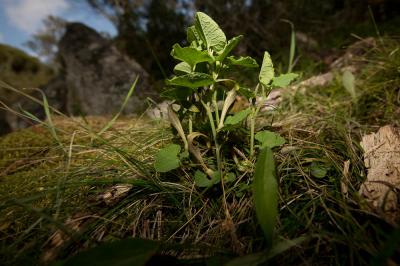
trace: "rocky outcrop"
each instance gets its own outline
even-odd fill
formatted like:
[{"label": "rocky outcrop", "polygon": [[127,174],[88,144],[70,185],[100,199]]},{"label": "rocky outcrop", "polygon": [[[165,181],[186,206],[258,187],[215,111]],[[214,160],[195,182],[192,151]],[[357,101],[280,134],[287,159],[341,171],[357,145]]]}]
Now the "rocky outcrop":
[{"label": "rocky outcrop", "polygon": [[[134,92],[124,110],[124,114],[141,113],[147,108],[146,97],[157,99],[158,95],[150,86],[149,76],[146,72],[137,62],[121,53],[113,44],[111,40],[105,38],[94,30],[80,23],[71,23],[66,25],[66,31],[59,43],[58,59],[61,67],[58,75],[49,81],[47,85],[41,86],[41,90],[45,93],[51,106],[64,113],[72,115],[110,115],[119,111],[129,90],[136,78],[139,78]],[[29,119],[7,112],[1,112],[0,117],[0,134],[26,127],[33,124]],[[26,110],[41,119],[45,118],[42,106],[25,97],[21,96],[16,100],[6,102],[8,106],[19,112]],[[42,100],[42,95],[34,90],[32,96]],[[34,87],[33,83],[29,88]]]},{"label": "rocky outcrop", "polygon": [[71,23],[67,25],[65,34],[60,41],[59,46],[59,57],[61,61],[63,72],[59,78],[65,80],[60,83],[54,82],[48,86],[47,91],[62,91],[63,87],[62,83],[67,91],[65,100],[65,106],[69,114],[99,115],[112,114],[119,110],[124,99],[135,79],[139,76],[139,81],[137,85],[130,101],[125,110],[126,113],[138,112],[142,111],[146,108],[145,97],[157,97],[156,93],[149,87],[149,76],[138,63],[124,55],[107,39],[102,36],[94,30],[80,23]]}]

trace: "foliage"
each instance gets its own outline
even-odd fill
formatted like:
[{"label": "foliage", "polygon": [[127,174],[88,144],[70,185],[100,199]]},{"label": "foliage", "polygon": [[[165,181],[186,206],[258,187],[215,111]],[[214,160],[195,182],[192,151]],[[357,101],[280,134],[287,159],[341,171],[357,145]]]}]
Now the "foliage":
[{"label": "foliage", "polygon": [[[154,240],[162,244],[154,257],[162,260],[147,262],[170,265],[243,265],[250,263],[274,265],[365,265],[372,263],[398,263],[398,230],[370,211],[357,192],[365,177],[365,169],[359,142],[364,132],[375,131],[377,127],[390,123],[398,125],[399,40],[384,40],[384,45],[379,45],[367,55],[362,72],[355,74],[357,99],[356,104],[343,86],[340,77],[329,86],[310,88],[302,92],[283,94],[283,99],[272,119],[270,113],[258,116],[256,132],[278,132],[287,140],[282,149],[273,148],[279,183],[279,214],[273,245],[267,252],[263,232],[254,215],[251,191],[253,164],[238,155],[241,171],[235,171],[233,164],[225,164],[228,170],[224,177],[227,206],[232,218],[234,232],[225,220],[221,189],[216,184],[207,189],[193,184],[193,171],[199,170],[206,179],[210,180],[200,167],[188,164],[183,153],[181,170],[162,174],[152,171],[153,162],[160,148],[178,141],[164,122],[120,118],[109,127],[108,119],[96,117],[82,119],[53,117],[53,122],[60,140],[68,151],[66,155],[45,127],[37,126],[0,137],[0,256],[4,265],[23,265],[40,264],[41,254],[53,250],[55,260],[66,260],[81,251],[106,243],[134,237]],[[133,185],[130,191],[110,205],[105,202],[105,195],[113,194],[116,186]],[[78,231],[66,232],[58,250],[51,249],[54,237],[67,226]],[[205,145],[210,140],[199,134],[190,138]],[[208,152],[204,156],[206,165],[213,164],[212,153]],[[262,138],[255,137],[255,145],[263,146]],[[169,262],[170,256],[157,257],[163,254],[174,255],[175,262]],[[347,175],[344,170],[344,161],[350,162]],[[324,177],[314,170],[324,168]],[[248,150],[243,149],[244,155],[248,158]],[[240,254],[245,256],[230,260]],[[224,145],[223,150],[230,148]]]},{"label": "foliage", "polygon": [[[171,123],[177,131],[184,144],[183,152],[190,153],[200,167],[195,174],[196,184],[203,186],[213,186],[224,176],[228,169],[225,164],[234,162],[231,152],[224,147],[234,145],[244,153],[248,150],[248,156],[252,161],[255,155],[254,138],[254,124],[258,113],[273,86],[280,87],[286,86],[298,75],[291,73],[275,77],[272,61],[269,54],[265,52],[259,75],[259,82],[253,90],[246,88],[233,78],[230,69],[235,67],[257,69],[258,65],[255,59],[248,56],[235,57],[230,55],[231,51],[238,45],[241,35],[228,41],[224,33],[215,21],[202,12],[197,12],[194,26],[189,27],[187,31],[187,40],[190,46],[182,47],[178,44],[173,45],[171,56],[180,61],[175,68],[177,74],[166,82],[167,86],[168,97],[176,103],[179,109],[177,113],[170,107],[168,112]],[[171,145],[159,151],[155,164],[157,171],[164,172],[180,166],[176,161],[175,152],[169,157],[163,155],[170,153]],[[238,96],[244,98],[248,101],[249,108],[229,116],[229,111],[236,101]],[[257,139],[264,144],[271,138],[276,138],[279,140],[270,140],[270,147],[283,145],[282,138],[273,134]],[[251,131],[242,126],[249,121],[251,125]],[[245,141],[232,143],[233,136]],[[202,154],[210,152],[214,155],[206,159]],[[179,93],[183,93],[184,97],[178,97]],[[203,142],[198,139],[201,135]],[[188,156],[181,156],[184,160]],[[172,90],[176,94],[170,94]]]},{"label": "foliage", "polygon": [[188,18],[185,14],[184,10],[188,10],[185,3],[179,0],[173,0],[163,1],[153,0],[149,1],[133,0],[120,1],[116,0],[87,0],[88,3],[102,14],[106,16],[115,26],[118,32],[115,41],[118,48],[141,64],[147,72],[151,73],[154,78],[159,80],[165,78],[168,73],[164,72],[172,67],[168,54],[170,48],[174,43],[183,41],[185,37],[184,27],[187,23]]},{"label": "foliage", "polygon": [[278,213],[278,188],[274,158],[273,157],[273,153],[270,147],[265,147],[260,153],[257,162],[254,177],[253,187],[254,203],[258,220],[264,233],[268,247],[272,247],[273,234]]},{"label": "foliage", "polygon": [[[235,152],[242,155],[247,153],[242,160],[250,162],[250,168],[254,168],[255,152],[254,137],[261,143],[262,150],[256,163],[253,181],[253,193],[255,208],[258,220],[264,232],[268,248],[272,247],[274,230],[277,217],[278,201],[278,188],[275,171],[275,164],[271,148],[284,144],[285,140],[277,134],[269,131],[258,132],[255,136],[255,121],[260,110],[272,87],[280,87],[287,86],[298,75],[291,73],[275,76],[272,60],[268,52],[264,52],[264,57],[259,74],[259,82],[254,89],[245,88],[240,82],[234,79],[230,69],[237,67],[242,68],[259,69],[256,60],[248,56],[235,57],[230,55],[231,51],[238,45],[241,35],[228,41],[224,33],[215,21],[202,12],[197,12],[194,25],[187,29],[187,39],[189,46],[182,48],[179,44],[175,44],[171,53],[173,57],[181,62],[176,65],[175,70],[176,75],[166,82],[169,97],[178,108],[177,112],[170,106],[168,110],[169,119],[183,143],[182,164],[178,161],[179,146],[175,144],[168,145],[159,151],[155,159],[155,169],[159,172],[167,172],[183,165],[189,168],[194,184],[201,188],[210,188],[220,183],[223,193],[225,216],[226,222],[231,222],[231,217],[228,209],[225,191],[240,173],[240,166],[243,162],[239,161]],[[229,114],[238,97],[246,100],[249,107],[232,115]],[[197,166],[194,171],[189,159],[193,159]],[[178,93],[182,93],[185,97],[180,97]]]},{"label": "foliage", "polygon": [[51,64],[55,64],[56,56],[58,49],[58,43],[65,32],[66,21],[59,17],[53,16],[49,16],[43,20],[43,28],[34,34],[33,35],[30,40],[27,41],[25,45],[37,54],[37,56],[46,62]]},{"label": "foliage", "polygon": [[[19,89],[22,88],[34,88],[39,87],[47,83],[54,75],[54,71],[49,67],[41,62],[37,59],[16,48],[11,47],[6,45],[0,44],[0,80],[6,82]],[[7,92],[0,89],[0,100],[12,101],[12,100]]]}]

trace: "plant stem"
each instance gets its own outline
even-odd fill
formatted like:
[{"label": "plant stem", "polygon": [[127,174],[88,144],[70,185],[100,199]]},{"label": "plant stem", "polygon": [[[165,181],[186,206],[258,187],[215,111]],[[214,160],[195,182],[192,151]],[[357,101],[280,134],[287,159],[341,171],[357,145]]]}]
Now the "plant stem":
[{"label": "plant stem", "polygon": [[[255,126],[255,122],[259,109],[257,106],[256,107],[252,107],[252,111],[250,121],[250,160],[252,160],[254,156],[254,144]],[[258,92],[260,85],[258,83],[255,89],[255,97],[257,97]]]},{"label": "plant stem", "polygon": [[[216,121],[216,124],[219,125],[220,121],[218,105],[217,100],[217,93],[216,89],[213,93],[213,96],[212,101],[214,109]],[[210,87],[213,88],[213,85]]]},{"label": "plant stem", "polygon": [[193,131],[193,125],[192,118],[193,120],[191,113],[189,116],[189,122],[188,129],[190,135]]}]

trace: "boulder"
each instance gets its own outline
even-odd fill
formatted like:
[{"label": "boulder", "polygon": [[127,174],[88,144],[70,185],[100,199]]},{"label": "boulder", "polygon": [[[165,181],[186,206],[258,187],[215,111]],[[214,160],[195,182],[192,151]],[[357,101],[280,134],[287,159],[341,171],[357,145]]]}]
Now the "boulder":
[{"label": "boulder", "polygon": [[[115,46],[111,40],[104,37],[93,29],[81,23],[68,23],[64,34],[59,43],[58,57],[60,67],[57,76],[47,79],[45,85],[33,83],[23,84],[24,88],[35,88],[39,86],[46,96],[50,105],[63,113],[71,115],[112,115],[119,111],[129,90],[137,77],[139,78],[134,92],[124,110],[123,114],[142,113],[147,109],[146,97],[158,100],[158,93],[151,88],[148,73],[134,60],[121,53]],[[32,125],[34,121],[12,112],[6,112],[0,109],[0,135]],[[7,106],[19,113],[25,110],[33,114],[40,119],[45,119],[43,106],[26,97],[19,95],[6,101]],[[30,95],[42,101],[42,94],[34,89],[29,92]],[[17,76],[12,80],[18,80]]]},{"label": "boulder", "polygon": [[147,97],[155,98],[158,95],[151,88],[149,84],[149,76],[146,72],[138,63],[124,55],[113,45],[111,41],[105,38],[97,32],[81,23],[69,23],[66,27],[66,31],[59,43],[59,57],[62,67],[62,72],[58,78],[47,86],[46,91],[62,95],[65,89],[65,99],[60,99],[65,103],[58,104],[65,107],[68,114],[99,115],[113,114],[119,110],[131,86],[137,77],[139,78],[135,91],[125,109],[125,113],[140,112],[145,110]]}]

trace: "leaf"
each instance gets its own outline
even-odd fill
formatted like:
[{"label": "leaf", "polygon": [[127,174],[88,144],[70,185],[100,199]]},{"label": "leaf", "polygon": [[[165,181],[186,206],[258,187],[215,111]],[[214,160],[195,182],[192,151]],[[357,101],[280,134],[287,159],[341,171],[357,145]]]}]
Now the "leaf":
[{"label": "leaf", "polygon": [[316,162],[312,162],[310,167],[311,175],[317,178],[321,178],[325,177],[328,171],[328,168],[324,165]]},{"label": "leaf", "polygon": [[171,56],[172,56],[176,59],[183,61],[187,63],[193,68],[197,63],[206,62],[212,62],[215,60],[206,52],[208,51],[200,51],[195,48],[191,47],[182,47],[178,44],[174,44],[171,52]]},{"label": "leaf", "polygon": [[299,238],[291,239],[286,239],[282,240],[277,243],[269,250],[267,255],[267,259],[270,259],[294,247],[299,245],[307,239],[306,237],[297,237]]},{"label": "leaf", "polygon": [[211,85],[214,81],[212,77],[213,76],[208,75],[208,74],[196,72],[191,73],[180,76],[173,77],[172,79],[168,80],[167,79],[167,84],[173,86],[180,86],[192,88],[197,88],[199,87]]},{"label": "leaf", "polygon": [[190,26],[189,28],[188,26],[187,33],[187,39],[188,43],[197,42],[198,44],[201,40],[199,33],[196,31],[195,26]]},{"label": "leaf", "polygon": [[221,110],[220,122],[218,126],[218,129],[222,128],[224,124],[225,117],[228,112],[228,110],[230,107],[234,102],[236,98],[236,89],[234,88],[227,93],[226,98],[223,105],[222,112]]},{"label": "leaf", "polygon": [[207,139],[209,138],[206,135],[199,132],[193,132],[189,134],[188,133],[187,140],[188,144],[188,148],[190,152],[196,159],[200,164],[205,172],[211,177],[212,176],[214,172],[210,169],[208,168],[203,159],[202,154],[200,150],[195,144],[194,140],[198,137],[203,137]]},{"label": "leaf", "polygon": [[61,265],[68,266],[85,266],[89,265],[106,266],[110,265],[123,266],[128,266],[132,265],[145,266],[148,261],[156,254],[159,248],[159,244],[153,241],[141,239],[128,239],[124,240],[107,243],[101,245],[83,252],[79,253],[75,256],[69,259]]},{"label": "leaf", "polygon": [[288,86],[292,81],[298,77],[298,74],[293,73],[289,73],[287,74],[283,74],[277,77],[274,77],[272,81],[272,85],[273,87],[277,87],[284,88]]},{"label": "leaf", "polygon": [[282,21],[289,24],[291,27],[291,35],[290,50],[289,54],[288,71],[286,72],[290,73],[292,71],[294,58],[295,54],[296,46],[296,35],[294,27],[294,25],[291,21],[284,19],[280,20]]},{"label": "leaf", "polygon": [[235,37],[234,37],[230,40],[229,40],[227,44],[221,52],[217,58],[218,61],[223,61],[227,56],[238,44],[243,37],[244,36],[240,35]]},{"label": "leaf", "polygon": [[248,88],[243,87],[239,87],[238,92],[239,95],[243,96],[248,99],[255,98],[256,96],[253,90],[252,90]]},{"label": "leaf", "polygon": [[232,116],[228,116],[226,119],[224,124],[227,125],[234,125],[239,123],[245,119],[251,112],[251,110],[252,109],[248,108],[239,112],[238,112]]},{"label": "leaf", "polygon": [[286,142],[285,139],[278,134],[270,131],[260,131],[255,135],[255,139],[261,142],[261,149],[263,149],[266,147],[272,148],[278,146],[282,145]]},{"label": "leaf", "polygon": [[180,161],[178,157],[178,155],[180,152],[181,148],[179,145],[175,144],[171,144],[158,151],[157,156],[156,154],[154,166],[157,172],[167,172],[177,168],[180,166]]},{"label": "leaf", "polygon": [[199,113],[200,112],[199,108],[195,105],[191,105],[188,109],[189,111],[195,113]]},{"label": "leaf", "polygon": [[254,253],[239,257],[229,261],[223,265],[228,266],[239,266],[244,265],[249,266],[264,265],[266,261],[267,261],[285,252],[294,247],[299,245],[307,239],[306,237],[300,237],[290,240],[283,240],[279,242],[275,245],[269,250],[265,250],[261,252]]},{"label": "leaf", "polygon": [[203,12],[197,12],[195,22],[195,30],[199,33],[200,37],[206,45],[207,49],[211,47],[216,51],[221,51],[226,45],[226,37],[224,33],[220,28],[218,24],[211,18]]},{"label": "leaf", "polygon": [[355,78],[353,74],[348,70],[345,70],[342,76],[342,83],[345,88],[350,94],[353,99],[356,98],[355,85]]},{"label": "leaf", "polygon": [[230,172],[226,174],[225,174],[224,178],[224,182],[227,183],[232,182],[236,180],[236,175],[234,173]]},{"label": "leaf", "polygon": [[264,233],[268,247],[272,246],[273,235],[278,213],[278,186],[276,178],[275,162],[271,148],[267,147],[260,151],[256,164],[253,185],[253,197],[257,219]]},{"label": "leaf", "polygon": [[263,60],[259,76],[259,82],[265,86],[268,86],[274,76],[274,69],[272,61],[270,56],[268,52],[266,51],[265,51]]},{"label": "leaf", "polygon": [[250,56],[242,57],[242,56],[238,58],[237,59],[232,56],[231,56],[227,58],[229,63],[233,65],[236,65],[244,67],[253,68],[258,68],[259,66],[255,59],[251,58]]},{"label": "leaf", "polygon": [[179,63],[175,66],[173,70],[175,74],[190,73],[192,72],[192,68],[191,67],[188,63],[184,62],[181,62]]},{"label": "leaf", "polygon": [[[185,151],[189,150],[188,149],[188,142],[186,138],[185,133],[183,129],[182,125],[178,117],[175,112],[171,107],[172,106],[168,106],[167,110],[168,112],[168,117],[169,121],[174,128],[176,129],[184,144]],[[178,150],[177,154],[179,152]]]},{"label": "leaf", "polygon": [[215,184],[219,183],[220,181],[219,173],[218,172],[214,172],[211,179],[208,178],[206,174],[198,170],[197,170],[194,177],[195,179],[195,184],[200,187],[207,187],[207,188],[212,186]]}]

